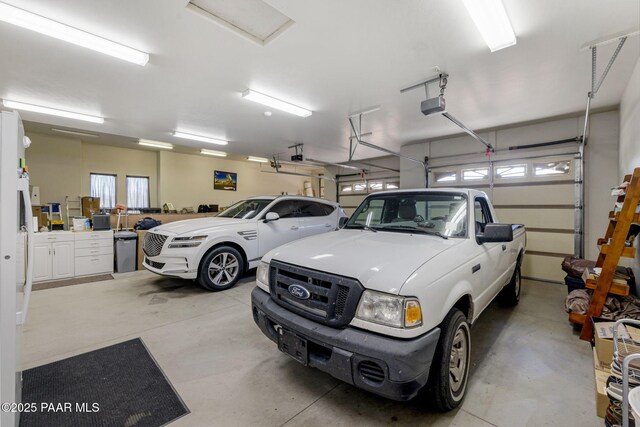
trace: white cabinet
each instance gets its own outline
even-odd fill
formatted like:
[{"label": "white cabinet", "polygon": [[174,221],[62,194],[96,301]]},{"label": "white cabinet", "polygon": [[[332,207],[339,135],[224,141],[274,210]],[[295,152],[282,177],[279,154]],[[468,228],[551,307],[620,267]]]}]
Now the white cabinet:
[{"label": "white cabinet", "polygon": [[79,232],[75,233],[75,247],[74,251],[75,259],[75,275],[80,276],[112,273],[114,264],[114,255],[113,250],[114,246],[113,231],[95,231],[93,232]]},{"label": "white cabinet", "polygon": [[34,269],[33,282],[70,278],[74,276],[74,249],[73,234],[70,232],[52,232],[50,233],[37,233],[34,237]]},{"label": "white cabinet", "polygon": [[83,276],[112,273],[114,257],[113,250],[113,231],[73,232],[60,231],[58,232],[36,233],[34,239],[34,270],[33,281],[38,282]]}]

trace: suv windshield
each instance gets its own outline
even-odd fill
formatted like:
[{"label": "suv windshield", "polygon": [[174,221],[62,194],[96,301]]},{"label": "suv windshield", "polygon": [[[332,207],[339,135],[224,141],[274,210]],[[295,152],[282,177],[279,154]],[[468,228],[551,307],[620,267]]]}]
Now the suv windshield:
[{"label": "suv windshield", "polygon": [[460,194],[441,192],[417,193],[401,192],[402,193],[383,194],[371,196],[365,199],[350,218],[345,228],[379,230],[391,232],[433,234],[444,238],[453,237],[467,237],[467,202],[466,197]]},{"label": "suv windshield", "polygon": [[237,218],[242,219],[249,219],[253,218],[258,214],[274,200],[270,199],[251,199],[241,201],[224,210],[218,217]]}]

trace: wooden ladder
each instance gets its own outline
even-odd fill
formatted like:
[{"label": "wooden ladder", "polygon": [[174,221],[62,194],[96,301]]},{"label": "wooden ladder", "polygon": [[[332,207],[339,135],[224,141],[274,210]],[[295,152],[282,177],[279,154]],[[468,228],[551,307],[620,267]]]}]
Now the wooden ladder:
[{"label": "wooden ladder", "polygon": [[601,315],[608,293],[625,296],[629,294],[629,286],[613,284],[612,280],[621,257],[635,258],[635,248],[625,245],[632,224],[640,224],[640,214],[636,213],[640,197],[640,167],[634,169],[633,174],[625,176],[624,182],[629,182],[625,195],[618,196],[617,203],[623,203],[622,209],[615,214],[615,209],[609,213],[609,224],[604,238],[598,240],[600,251],[595,267],[601,267],[602,271],[597,280],[587,280],[586,287],[594,290],[587,314],[570,313],[569,318],[571,322],[581,324],[582,328],[580,339],[590,341],[593,334],[593,326],[590,319]]}]

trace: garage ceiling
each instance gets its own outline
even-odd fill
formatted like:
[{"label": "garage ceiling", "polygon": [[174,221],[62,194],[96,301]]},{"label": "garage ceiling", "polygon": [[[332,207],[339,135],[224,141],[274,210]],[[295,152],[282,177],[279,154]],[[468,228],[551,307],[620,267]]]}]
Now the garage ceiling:
[{"label": "garage ceiling", "polygon": [[[347,159],[349,130],[347,114],[381,104],[381,110],[366,116],[362,132],[374,132],[368,141],[394,150],[413,141],[459,133],[458,129],[441,117],[424,117],[418,109],[425,92],[419,90],[400,95],[400,89],[434,74],[432,67],[437,66],[451,75],[446,94],[448,110],[470,127],[480,129],[571,113],[584,109],[591,73],[590,53],[578,50],[583,43],[640,25],[640,3],[636,0],[605,2],[598,0],[503,0],[518,40],[517,45],[491,54],[460,1],[410,0],[267,0],[268,5],[295,22],[276,38],[262,46],[188,9],[186,0],[58,0],[5,0],[11,4],[149,53],[150,61],[144,68],[0,22],[0,97],[106,117],[105,124],[85,124],[66,119],[23,113],[26,120],[135,138],[145,138],[202,148],[205,144],[176,139],[170,133],[176,129],[230,140],[225,151],[260,156],[282,153],[294,142],[304,142],[307,156],[328,161],[342,161]],[[629,40],[592,105],[596,108],[617,105],[640,52],[638,36]],[[274,110],[271,118],[262,114],[268,109],[242,99],[240,93],[248,87],[313,110],[313,116],[302,118]],[[599,70],[603,68],[616,45],[599,48]],[[360,157],[374,157],[380,153],[362,146],[357,153]]]}]

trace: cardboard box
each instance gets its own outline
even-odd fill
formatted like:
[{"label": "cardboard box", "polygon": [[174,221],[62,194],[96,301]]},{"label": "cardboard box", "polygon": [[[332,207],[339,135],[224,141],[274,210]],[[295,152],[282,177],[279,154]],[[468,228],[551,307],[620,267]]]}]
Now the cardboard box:
[{"label": "cardboard box", "polygon": [[605,370],[595,369],[594,371],[596,387],[596,412],[598,417],[604,418],[606,415],[606,411],[609,404],[609,399],[607,395],[605,389],[608,376],[609,378],[610,372]]},{"label": "cardboard box", "polygon": [[100,213],[101,209],[100,208],[100,197],[82,197],[81,201],[82,209],[82,216],[92,219],[92,215],[95,213]]},{"label": "cardboard box", "polygon": [[611,364],[610,363],[608,364],[604,362],[599,359],[598,354],[595,347],[593,347],[593,351],[594,367],[595,370],[609,371],[610,369]]},{"label": "cardboard box", "polygon": [[[613,329],[616,322],[595,318],[592,319],[594,326],[594,336],[595,348],[599,361],[607,365],[611,364],[613,356]],[[621,338],[629,338],[626,328],[621,324],[618,336]]]}]

